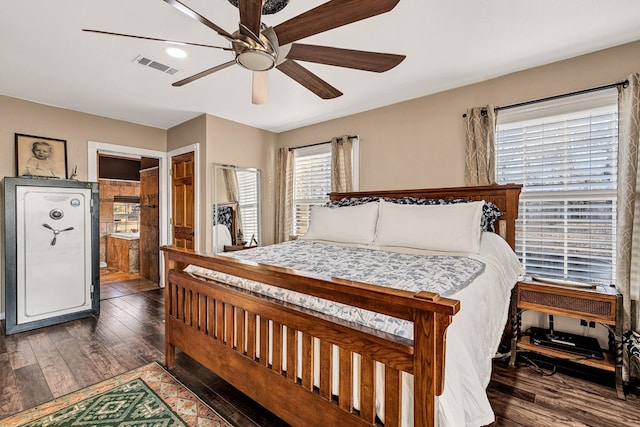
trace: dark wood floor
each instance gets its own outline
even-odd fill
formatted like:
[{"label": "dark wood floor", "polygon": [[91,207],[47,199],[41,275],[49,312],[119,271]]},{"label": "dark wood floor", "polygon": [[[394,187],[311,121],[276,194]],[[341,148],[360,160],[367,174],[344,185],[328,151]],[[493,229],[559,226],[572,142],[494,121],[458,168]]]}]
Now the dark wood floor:
[{"label": "dark wood floor", "polygon": [[[155,360],[163,361],[163,320],[164,310],[162,289],[109,298],[101,302],[101,315],[96,318],[88,318],[5,337],[4,330],[0,331],[0,419],[6,416],[100,381]],[[493,426],[640,426],[640,398],[630,394],[625,402],[618,400],[609,379],[605,378],[604,384],[582,380],[564,373],[544,377],[527,367],[511,369],[503,361],[496,361],[488,394],[498,418]],[[260,407],[185,355],[178,352],[175,374],[178,378],[237,425],[274,427],[285,425],[280,420]]]},{"label": "dark wood floor", "polygon": [[100,300],[113,298],[154,289],[158,289],[158,283],[141,277],[139,273],[130,273],[122,272],[112,268],[107,267],[100,270]]}]

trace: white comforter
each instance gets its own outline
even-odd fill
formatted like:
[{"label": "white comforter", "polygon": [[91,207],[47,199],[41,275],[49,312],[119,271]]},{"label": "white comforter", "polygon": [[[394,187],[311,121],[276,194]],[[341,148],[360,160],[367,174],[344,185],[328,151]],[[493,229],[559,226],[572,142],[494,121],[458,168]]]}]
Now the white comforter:
[{"label": "white comforter", "polygon": [[443,395],[438,398],[439,414],[439,425],[451,427],[488,425],[494,421],[494,415],[487,396],[486,391],[491,375],[492,359],[496,352],[508,317],[511,291],[523,269],[516,255],[506,243],[495,234],[484,232],[482,238],[480,255],[468,255],[486,263],[486,271],[469,286],[449,297],[457,299],[461,302],[461,311],[455,315],[447,331],[445,378],[445,387]]},{"label": "white comforter", "polygon": [[[479,260],[485,264],[484,272],[469,285],[447,297],[461,300],[461,309],[447,330],[445,378],[445,392],[438,399],[438,415],[439,425],[447,427],[480,426],[493,422],[494,416],[485,391],[491,377],[491,361],[497,350],[508,315],[510,292],[521,272],[519,260],[505,241],[493,233],[482,233],[480,254],[456,254],[446,253],[446,255],[460,255]],[[403,384],[403,427],[413,426],[413,377],[405,373]],[[229,277],[213,272],[207,272],[197,267],[189,266],[186,271],[202,276],[222,278],[228,281]],[[381,248],[379,249],[415,254],[434,254],[434,252],[400,248]],[[255,289],[255,282],[246,281],[242,287]],[[383,414],[383,398],[378,400],[379,414]],[[242,253],[230,253],[231,256],[243,258]],[[382,382],[381,374],[377,379]]]}]

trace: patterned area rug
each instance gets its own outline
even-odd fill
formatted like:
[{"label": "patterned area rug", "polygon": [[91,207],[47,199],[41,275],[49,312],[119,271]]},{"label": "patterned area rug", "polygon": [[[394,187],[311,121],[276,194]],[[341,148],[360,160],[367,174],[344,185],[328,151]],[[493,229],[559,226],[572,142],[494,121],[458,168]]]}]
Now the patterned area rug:
[{"label": "patterned area rug", "polygon": [[186,427],[233,427],[157,363],[152,363],[83,389],[69,394],[1,420],[0,426],[28,427],[91,426]]}]

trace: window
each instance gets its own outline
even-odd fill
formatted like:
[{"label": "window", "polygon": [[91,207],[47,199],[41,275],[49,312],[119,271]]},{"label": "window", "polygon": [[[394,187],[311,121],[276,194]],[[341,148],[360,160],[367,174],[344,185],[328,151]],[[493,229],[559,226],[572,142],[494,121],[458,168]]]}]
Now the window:
[{"label": "window", "polygon": [[[323,205],[328,202],[331,189],[331,143],[327,142],[310,146],[293,149],[294,160],[293,173],[293,193],[292,234],[301,235],[307,231],[310,214],[310,206],[315,205]],[[357,137],[352,137],[352,176],[353,190],[357,191],[359,187],[359,141]]]},{"label": "window", "polygon": [[139,197],[135,196],[114,196],[113,209],[114,232],[139,232],[140,228],[140,208]]},{"label": "window", "polygon": [[504,111],[498,114],[496,141],[496,174],[498,183],[523,183],[516,235],[516,251],[522,262],[527,274],[571,279],[604,284],[613,283],[615,276],[617,158],[617,98],[615,89],[566,98]]},{"label": "window", "polygon": [[293,185],[293,234],[302,236],[307,230],[311,205],[324,205],[329,199],[328,195],[331,190],[331,144],[327,143],[294,150]]},{"label": "window", "polygon": [[252,237],[258,239],[258,232],[259,226],[258,222],[260,217],[259,212],[258,200],[259,178],[255,170],[246,170],[238,169],[236,172],[239,196],[238,207],[242,221],[244,239],[249,243]]}]

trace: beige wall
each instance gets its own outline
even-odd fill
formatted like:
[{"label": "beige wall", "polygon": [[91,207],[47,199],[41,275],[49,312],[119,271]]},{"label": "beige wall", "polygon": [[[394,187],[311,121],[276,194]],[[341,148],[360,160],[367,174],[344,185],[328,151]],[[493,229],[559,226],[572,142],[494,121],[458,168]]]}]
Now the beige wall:
[{"label": "beige wall", "polygon": [[[66,140],[68,173],[77,165],[78,180],[87,180],[87,142],[92,141],[164,151],[166,150],[166,134],[165,130],[102,117],[60,108],[35,103],[4,96],[0,96],[0,178],[16,176],[15,163],[15,146],[14,133],[20,133]],[[0,271],[2,283],[0,290],[0,313],[4,313],[4,243],[0,250]],[[4,223],[4,211],[3,206],[0,210],[0,217]],[[0,233],[4,234],[4,224]]]},{"label": "beige wall", "polygon": [[69,172],[77,164],[78,180],[85,180],[87,176],[87,142],[91,141],[136,147],[161,151],[165,151],[167,146],[165,130],[107,118],[7,97],[0,95],[0,145],[2,152],[0,159],[0,176],[15,176],[14,134],[19,133],[67,140],[67,160]]},{"label": "beige wall", "polygon": [[167,130],[167,151],[169,152],[196,143],[206,146],[200,148],[205,150],[207,146],[203,143],[206,141],[206,115],[202,115],[171,128]]},{"label": "beige wall", "polygon": [[468,107],[492,104],[497,106],[510,104],[622,81],[632,72],[640,72],[640,41],[614,48],[536,68],[531,69],[472,85],[366,112],[278,134],[278,146],[295,146],[327,140],[333,136],[345,134],[359,134],[361,139],[360,149],[361,153],[360,186],[362,190],[451,186],[464,185],[464,150],[465,130],[462,115]]}]

